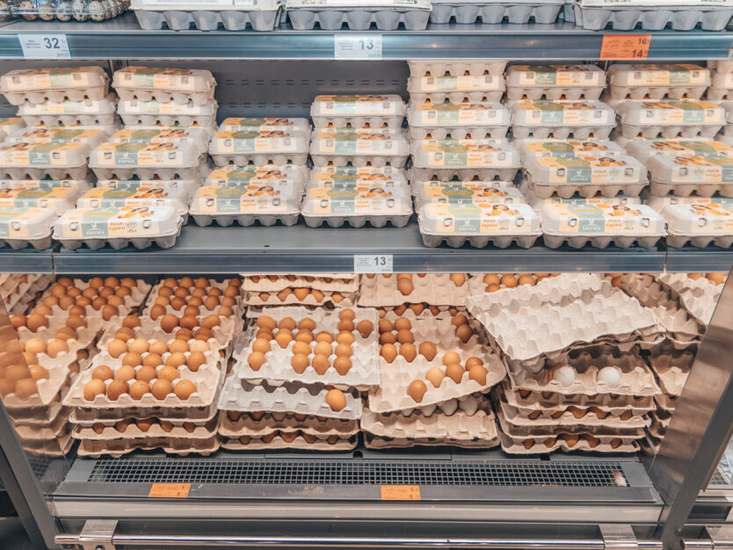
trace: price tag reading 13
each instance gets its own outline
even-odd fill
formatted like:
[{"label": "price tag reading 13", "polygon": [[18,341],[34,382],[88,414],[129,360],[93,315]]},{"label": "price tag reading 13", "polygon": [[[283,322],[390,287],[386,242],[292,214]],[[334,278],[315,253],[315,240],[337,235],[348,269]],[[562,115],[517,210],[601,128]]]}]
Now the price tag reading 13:
[{"label": "price tag reading 13", "polygon": [[643,60],[647,59],[651,43],[652,35],[647,34],[643,35],[608,34],[603,36],[601,51],[599,56],[600,60]]},{"label": "price tag reading 13", "polygon": [[334,35],[334,59],[371,60],[382,60],[382,35],[370,33],[368,34],[358,34],[345,33]]}]

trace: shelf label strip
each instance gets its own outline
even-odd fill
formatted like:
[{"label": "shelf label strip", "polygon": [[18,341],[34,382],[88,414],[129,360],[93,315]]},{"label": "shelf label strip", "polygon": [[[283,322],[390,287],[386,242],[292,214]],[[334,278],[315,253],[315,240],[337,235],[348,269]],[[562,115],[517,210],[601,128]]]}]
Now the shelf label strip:
[{"label": "shelf label strip", "polygon": [[631,35],[621,34],[607,34],[603,36],[600,56],[600,60],[642,60],[647,59],[652,38],[652,34],[635,34]]},{"label": "shelf label strip", "polygon": [[17,34],[23,53],[23,57],[27,59],[70,59],[71,57],[66,35],[64,34]]},{"label": "shelf label strip", "polygon": [[334,59],[364,60],[382,60],[382,35],[369,33],[365,34],[338,33],[334,35]]}]

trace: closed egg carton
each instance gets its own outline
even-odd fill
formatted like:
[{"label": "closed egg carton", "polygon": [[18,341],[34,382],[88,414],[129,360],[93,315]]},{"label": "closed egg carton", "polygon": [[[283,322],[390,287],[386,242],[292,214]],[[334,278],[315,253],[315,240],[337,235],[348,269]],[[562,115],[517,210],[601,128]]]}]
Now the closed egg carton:
[{"label": "closed egg carton", "polygon": [[20,129],[7,138],[7,141],[11,143],[41,143],[64,142],[79,142],[88,144],[92,149],[107,139],[108,135],[104,129],[100,128],[85,129],[81,128],[50,127],[40,126],[38,127],[28,127]]},{"label": "closed egg carton", "polygon": [[530,159],[580,157],[596,158],[603,157],[615,158],[628,156],[630,153],[617,141],[594,139],[590,140],[572,139],[525,139],[511,142],[520,152],[524,164]]},{"label": "closed egg carton", "polygon": [[409,60],[408,63],[411,77],[436,77],[449,75],[457,78],[461,76],[469,75],[474,77],[483,75],[498,76],[503,77],[504,71],[507,64],[506,60],[482,59],[473,60],[469,59],[459,60],[432,59]]},{"label": "closed egg carton", "polygon": [[113,75],[113,86],[121,99],[126,100],[137,99],[141,101],[155,100],[164,102],[171,101],[178,103],[186,103],[190,100],[199,105],[204,104],[214,98],[214,92],[217,83],[210,71],[202,69],[156,68],[129,66],[118,70]]},{"label": "closed egg carton", "polygon": [[283,165],[288,164],[305,165],[307,161],[309,148],[308,133],[293,129],[285,131],[220,131],[215,134],[209,146],[209,152],[216,166],[223,167],[231,164],[239,166],[243,166],[251,163]]},{"label": "closed egg carton", "polygon": [[181,142],[177,143],[167,142],[158,143],[154,142],[114,142],[110,141],[102,144],[93,150],[90,155],[89,166],[99,179],[130,179],[134,178],[145,179],[159,178],[164,180],[177,179],[195,179],[199,173],[202,160],[196,145],[191,142]]},{"label": "closed egg carton", "polygon": [[113,93],[99,99],[89,99],[73,100],[66,98],[56,101],[47,100],[36,104],[28,102],[22,103],[18,108],[18,115],[30,126],[39,126],[43,125],[50,126],[62,125],[67,126],[75,125],[90,126],[109,126],[117,123],[115,115],[117,99]]},{"label": "closed egg carton", "polygon": [[185,456],[192,454],[207,456],[217,451],[220,446],[217,436],[214,434],[205,439],[175,437],[171,438],[167,437],[153,438],[129,439],[91,440],[86,439],[81,441],[77,451],[78,456],[97,458],[105,456],[116,458],[137,450],[161,450],[167,454]]},{"label": "closed egg carton", "polygon": [[634,100],[651,99],[655,100],[666,97],[678,99],[683,98],[700,99],[710,83],[710,71],[702,66],[690,64],[635,64],[617,63],[611,65],[608,70],[609,90],[610,99],[615,100],[630,99]]},{"label": "closed egg carton", "polygon": [[501,103],[484,101],[472,102],[466,98],[456,103],[446,101],[437,103],[429,101],[418,102],[414,100],[409,103],[407,117],[410,136],[413,140],[436,139],[441,140],[450,137],[454,139],[465,139],[470,137],[480,139],[492,138],[494,139],[505,138],[509,129],[511,116],[508,110]]},{"label": "closed egg carton", "polygon": [[326,387],[307,386],[287,383],[274,387],[266,383],[259,385],[251,385],[241,380],[236,376],[230,376],[226,381],[219,400],[219,409],[223,411],[231,411],[254,412],[265,411],[274,413],[279,412],[310,415],[348,420],[361,418],[362,406],[360,395],[354,390],[343,392],[346,399],[346,406],[338,411],[333,410],[326,402],[326,398],[329,391]]},{"label": "closed egg carton", "polygon": [[[647,396],[659,395],[661,391],[654,380],[654,376],[636,350],[625,352],[608,343],[578,348],[565,353],[554,359],[545,361],[542,369],[537,372],[533,364],[529,369],[520,361],[505,358],[508,373],[514,390],[528,390],[534,392],[550,392],[571,395],[583,393],[589,395],[601,394]],[[564,380],[562,373],[556,375],[555,368],[562,366],[570,366],[574,372],[574,379]],[[619,379],[616,384],[612,376],[600,373],[605,367],[615,367]]]},{"label": "closed egg carton", "polygon": [[0,247],[9,247],[14,250],[32,247],[37,250],[49,249],[52,245],[51,237],[53,224],[57,215],[52,209],[24,207],[0,208],[2,232],[6,236],[0,239]]},{"label": "closed egg carton", "polygon": [[5,143],[0,146],[0,172],[3,178],[16,180],[29,179],[84,179],[88,176],[87,162],[90,151],[89,145],[84,143]]},{"label": "closed egg carton", "polygon": [[384,126],[397,129],[401,128],[405,115],[406,109],[405,104],[400,96],[392,94],[385,95],[318,95],[313,101],[311,108],[311,115],[315,128],[340,127],[351,126],[355,128],[368,127],[380,128]]},{"label": "closed egg carton", "polygon": [[730,100],[733,99],[733,78],[730,73],[713,70],[711,70],[711,84],[706,93],[706,98],[712,101]]},{"label": "closed egg carton", "polygon": [[[627,139],[623,138],[617,139],[616,143],[625,146],[629,154],[645,164],[651,159],[657,155],[686,158],[700,156],[704,157],[713,156],[733,157],[733,146],[723,141],[720,141],[716,139],[674,139],[674,140],[659,138],[652,139],[636,138]],[[660,174],[656,174],[656,179],[670,181],[669,177],[665,178]]]},{"label": "closed egg carton", "polygon": [[260,412],[246,413],[234,411],[221,412],[218,427],[218,433],[223,437],[234,439],[244,436],[255,437],[271,434],[280,430],[290,433],[296,431],[321,437],[336,435],[340,437],[350,437],[360,432],[359,422],[355,419],[344,420],[331,418],[283,413]]},{"label": "closed egg carton", "polygon": [[359,302],[361,306],[397,306],[407,303],[425,303],[433,305],[464,305],[469,295],[469,287],[467,277],[463,274],[435,274],[391,275],[362,275],[360,281],[360,293]]},{"label": "closed egg carton", "polygon": [[278,291],[244,291],[244,302],[250,306],[291,306],[298,305],[313,306],[332,305],[336,307],[347,307],[356,306],[358,293],[354,292],[346,293],[338,291],[322,291],[316,288],[310,288],[303,286],[295,285],[291,287],[286,287]]},{"label": "closed egg carton", "polygon": [[605,86],[606,80],[605,72],[594,64],[578,64],[576,65],[514,65],[509,67],[506,73],[507,89],[507,99],[512,100],[526,99],[575,100],[581,99],[598,100]]},{"label": "closed egg carton", "polygon": [[378,168],[388,166],[403,168],[410,153],[407,136],[402,129],[394,129],[386,127],[378,128],[329,127],[316,130],[311,137],[310,148],[310,156],[315,166],[322,167],[333,166],[340,167],[353,166],[360,167],[373,166]]},{"label": "closed egg carton", "polygon": [[136,191],[146,189],[152,189],[161,188],[165,190],[170,189],[181,189],[185,191],[190,195],[194,194],[201,185],[198,177],[190,180],[164,180],[154,179],[150,180],[130,179],[109,179],[105,180],[101,179],[97,180],[96,185],[97,188],[114,188],[129,191]]},{"label": "closed egg carton", "polygon": [[661,100],[633,101],[622,101],[616,107],[617,116],[619,121],[619,134],[625,138],[634,138],[641,137],[649,139],[658,137],[671,138],[681,137],[690,139],[698,137],[713,138],[725,126],[726,112],[720,104],[707,101],[680,99],[665,99]]},{"label": "closed egg carton", "polygon": [[222,448],[233,451],[244,451],[296,449],[310,451],[344,451],[356,448],[359,436],[341,437],[335,434],[324,437],[320,437],[300,431],[291,431],[279,430],[260,437],[248,436],[242,436],[238,438],[223,438]]},{"label": "closed egg carton", "polygon": [[[591,434],[562,434],[558,436],[540,437],[530,436],[522,437],[510,436],[500,431],[499,438],[503,452],[513,455],[528,455],[545,454],[560,450],[566,452],[573,452],[577,451],[586,452],[618,454],[635,453],[639,450],[638,440],[642,437],[612,436],[595,437]],[[619,479],[623,482],[623,474],[619,471]]]},{"label": "closed egg carton", "polygon": [[95,66],[76,67],[33,70],[15,70],[4,74],[0,79],[0,93],[6,96],[11,105],[20,105],[27,101],[34,104],[46,101],[62,101],[66,98],[77,101],[85,99],[100,99],[106,96],[108,91],[109,79],[103,68]]},{"label": "closed egg carton", "polygon": [[280,166],[265,163],[260,165],[250,164],[239,167],[230,165],[212,170],[207,176],[204,186],[220,186],[241,185],[281,187],[287,189],[294,188],[303,190],[310,174],[307,166],[295,165],[284,165]]},{"label": "closed egg carton", "polygon": [[716,280],[696,274],[676,273],[663,273],[658,276],[660,280],[678,292],[683,305],[702,323],[706,325],[710,322],[712,315],[721,293],[726,278],[725,274],[715,276]]},{"label": "closed egg carton", "polygon": [[615,117],[614,110],[603,102],[589,100],[520,100],[507,102],[507,106],[512,113],[512,135],[514,139],[538,138],[543,139],[552,137],[562,139],[572,137],[578,139],[607,139],[615,125]]},{"label": "closed egg carton", "polygon": [[198,127],[176,128],[169,128],[164,127],[152,129],[142,129],[130,128],[119,130],[109,137],[108,141],[122,143],[172,143],[176,145],[192,143],[200,155],[207,152],[209,145],[209,140],[207,132],[204,128]]},{"label": "closed egg carton", "polygon": [[172,30],[188,30],[192,24],[201,31],[215,31],[222,25],[226,31],[241,31],[250,27],[255,31],[271,31],[280,25],[283,13],[281,0],[267,0],[254,3],[226,4],[189,4],[184,1],[170,2],[163,0],[132,0],[129,4],[143,30],[159,30],[166,26]]},{"label": "closed egg carton", "polygon": [[215,121],[218,105],[215,100],[208,101],[202,105],[197,105],[192,101],[182,104],[173,102],[143,101],[134,99],[130,100],[121,100],[118,105],[118,113],[126,126],[154,126],[158,125],[169,126],[200,126],[206,128],[210,128],[215,125]]},{"label": "closed egg carton", "polygon": [[0,117],[0,142],[6,139],[11,135],[21,131],[25,128],[25,124],[21,118],[17,117]]},{"label": "closed egg carton", "polygon": [[451,102],[460,102],[466,99],[473,102],[480,101],[488,101],[497,102],[501,100],[506,88],[502,74],[489,74],[485,71],[476,75],[464,74],[457,76],[449,74],[434,75],[430,74],[414,74],[408,78],[407,90],[411,100],[418,102],[428,101],[441,103],[447,100]]},{"label": "closed egg carton", "polygon": [[482,24],[502,24],[505,20],[510,24],[527,24],[533,21],[538,24],[551,24],[555,22],[563,8],[563,0],[517,0],[486,3],[478,0],[437,0],[431,3],[433,8],[430,17],[430,22],[436,24],[448,24],[454,20],[458,24],[477,24],[480,17]]},{"label": "closed egg carton", "polygon": [[130,440],[155,440],[163,438],[202,439],[209,439],[216,434],[217,426],[217,418],[215,416],[207,420],[198,420],[186,421],[182,420],[170,421],[160,420],[156,418],[109,420],[101,420],[90,425],[86,422],[82,424],[72,422],[74,429],[72,434],[73,438],[87,441]]},{"label": "closed egg carton", "polygon": [[350,274],[335,273],[330,275],[316,274],[266,275],[243,275],[243,282],[242,287],[244,291],[257,292],[278,292],[286,288],[307,288],[319,290],[323,292],[334,291],[346,294],[357,292],[359,287],[358,280],[358,275]]},{"label": "closed egg carton", "polygon": [[733,222],[731,216],[733,212],[733,199],[714,199],[706,204],[701,203],[693,204],[671,204],[664,208],[662,214],[667,223],[668,234],[665,240],[668,246],[674,248],[681,248],[688,245],[704,249],[712,244],[721,248],[730,248],[733,244]]}]

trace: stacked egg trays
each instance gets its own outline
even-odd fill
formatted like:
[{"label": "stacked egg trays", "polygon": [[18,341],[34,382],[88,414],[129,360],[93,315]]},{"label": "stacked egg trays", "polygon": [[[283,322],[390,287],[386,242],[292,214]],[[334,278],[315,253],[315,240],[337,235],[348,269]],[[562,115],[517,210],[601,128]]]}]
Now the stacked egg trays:
[{"label": "stacked egg trays", "polygon": [[167,453],[182,455],[193,453],[208,455],[220,448],[216,428],[218,419],[217,404],[230,356],[233,337],[241,330],[244,306],[241,297],[241,279],[218,280],[184,277],[179,280],[169,278],[160,282],[151,290],[141,315],[130,315],[108,327],[97,342],[98,352],[89,368],[76,379],[63,403],[72,411],[73,438],[80,440],[78,453],[83,456],[120,456],[137,449],[144,450],[161,449]]},{"label": "stacked egg trays", "polygon": [[295,448],[324,451],[352,450],[358,442],[359,420],[362,415],[362,394],[379,386],[380,376],[378,361],[378,314],[374,308],[311,309],[301,306],[249,308],[247,314],[248,325],[235,344],[234,358],[236,362],[219,400],[220,418],[219,431],[224,449],[247,450]]},{"label": "stacked egg trays", "polygon": [[320,274],[295,274],[286,276],[278,275],[248,275],[243,278],[244,303],[248,306],[262,307],[267,306],[306,305],[304,306],[351,307],[356,306],[359,287],[358,275],[350,274],[334,274],[327,276]]},{"label": "stacked egg trays", "polygon": [[659,330],[654,314],[607,280],[594,275],[560,275],[514,289],[506,288],[468,298],[468,309],[485,328],[492,344],[502,351],[509,378],[492,394],[499,423],[502,450],[511,454],[549,453],[555,450],[630,453],[639,449],[639,441],[645,439],[645,429],[650,423],[649,413],[655,409],[655,398],[663,393],[641,355],[641,343],[654,339]]},{"label": "stacked egg trays", "polygon": [[96,277],[88,280],[61,278],[43,292],[36,305],[25,314],[13,314],[10,319],[20,338],[20,351],[24,353],[25,365],[10,366],[5,370],[2,382],[3,401],[13,420],[22,443],[27,450],[43,454],[67,453],[71,446],[70,408],[63,404],[72,384],[90,364],[96,352],[95,343],[107,324],[119,320],[141,304],[150,287],[141,280]]},{"label": "stacked egg trays", "polygon": [[43,274],[2,274],[0,277],[0,298],[2,298],[6,311],[10,314],[19,314],[23,313],[32,307],[38,299],[42,297],[43,292],[53,279],[53,275]]}]

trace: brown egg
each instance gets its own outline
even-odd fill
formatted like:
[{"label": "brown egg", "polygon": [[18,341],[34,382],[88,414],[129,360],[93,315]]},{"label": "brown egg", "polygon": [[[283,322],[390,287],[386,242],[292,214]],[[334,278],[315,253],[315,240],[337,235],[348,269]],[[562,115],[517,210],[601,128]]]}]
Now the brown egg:
[{"label": "brown egg", "polygon": [[316,354],[313,358],[312,362],[312,366],[319,375],[323,375],[327,371],[330,366],[328,355]]},{"label": "brown egg", "polygon": [[273,318],[266,315],[263,315],[257,318],[257,326],[260,328],[264,328],[269,329],[271,332],[278,327],[277,322]]},{"label": "brown egg", "polygon": [[316,335],[315,340],[315,341],[319,343],[321,342],[332,343],[334,339],[331,333],[325,331],[321,331]]},{"label": "brown egg", "polygon": [[400,293],[404,296],[408,296],[410,294],[414,291],[414,286],[411,280],[405,279],[401,279],[397,281],[397,288]]},{"label": "brown egg", "polygon": [[493,273],[488,273],[490,274],[485,274],[483,278],[483,282],[486,286],[495,285],[499,286],[500,284],[500,279],[498,275]]},{"label": "brown egg", "polygon": [[521,275],[518,279],[518,285],[524,285],[535,286],[535,282],[531,275]]},{"label": "brown egg", "polygon": [[450,280],[456,287],[460,287],[464,285],[466,281],[466,275],[464,274],[457,273],[454,273],[450,274]]},{"label": "brown egg", "polygon": [[427,391],[427,387],[422,380],[413,380],[410,384],[408,388],[407,393],[416,403],[421,403],[424,396]]},{"label": "brown egg", "polygon": [[130,385],[129,389],[129,393],[130,397],[134,400],[139,400],[143,398],[150,390],[148,382],[143,380],[137,380]]},{"label": "brown egg", "polygon": [[127,315],[123,320],[122,326],[132,329],[141,326],[141,322],[139,318],[135,315]]},{"label": "brown egg", "polygon": [[[76,305],[69,309],[71,313],[72,308],[80,308],[83,310],[87,307],[91,305],[91,299],[85,296],[81,296],[77,298],[76,299]],[[85,310],[82,314],[83,315],[85,314]]]},{"label": "brown egg", "polygon": [[174,292],[173,299],[178,298],[185,301],[190,295],[190,291],[186,288],[182,287],[178,287]]},{"label": "brown egg", "polygon": [[397,337],[394,333],[390,332],[386,332],[386,333],[381,334],[379,338],[379,343],[382,345],[389,344],[393,344],[397,342]]},{"label": "brown egg", "polygon": [[110,383],[107,389],[107,395],[109,399],[113,401],[117,401],[121,395],[128,393],[129,389],[128,382],[119,380],[115,380]]},{"label": "brown egg", "polygon": [[325,399],[327,404],[333,411],[337,412],[342,410],[346,407],[347,403],[346,397],[342,391],[337,389],[332,389],[328,391]]},{"label": "brown egg", "polygon": [[350,357],[354,354],[351,345],[345,344],[337,344],[335,350],[335,354],[337,357],[341,356]]},{"label": "brown egg", "polygon": [[314,348],[314,353],[317,355],[323,355],[329,357],[332,353],[332,344],[325,342],[318,342]]},{"label": "brown egg", "polygon": [[346,319],[348,320],[344,320],[340,321],[337,327],[338,331],[346,331],[351,332],[355,330],[355,326],[353,321]]},{"label": "brown egg", "polygon": [[395,328],[395,327],[392,322],[386,319],[381,319],[378,324],[378,329],[380,334],[392,332]]},{"label": "brown egg", "polygon": [[363,320],[358,323],[357,328],[358,331],[363,338],[367,338],[374,330],[374,326],[372,322],[368,320]]},{"label": "brown egg", "polygon": [[170,366],[177,368],[182,365],[186,364],[186,356],[182,353],[173,353],[167,357],[165,361],[165,365]]},{"label": "brown egg", "polygon": [[311,344],[314,340],[313,334],[309,331],[299,330],[295,338],[296,341]]},{"label": "brown egg", "polygon": [[194,335],[194,339],[204,342],[206,342],[214,337],[210,330],[201,328],[197,329]]},{"label": "brown egg", "polygon": [[69,296],[63,296],[58,299],[58,306],[64,311],[66,311],[75,304],[75,300],[73,297]]},{"label": "brown egg", "polygon": [[304,301],[310,293],[310,289],[301,287],[293,289],[292,293],[294,294],[298,301]]},{"label": "brown egg", "polygon": [[163,431],[168,433],[172,431],[173,427],[172,423],[168,421],[159,421],[160,426]]},{"label": "brown egg", "polygon": [[0,378],[0,396],[5,397],[9,395],[14,392],[16,384],[9,381],[3,378]]},{"label": "brown egg", "polygon": [[456,330],[456,337],[460,339],[463,343],[467,343],[473,335],[473,332],[469,325],[460,325]]},{"label": "brown egg", "polygon": [[460,363],[460,357],[457,353],[453,352],[446,352],[443,356],[442,360],[442,364],[446,366],[452,364],[456,363]]},{"label": "brown egg", "polygon": [[316,324],[314,320],[306,317],[301,320],[298,325],[299,330],[301,330],[314,331],[316,328]]},{"label": "brown egg", "polygon": [[286,329],[278,330],[276,337],[275,335],[275,340],[282,349],[285,349],[293,339],[292,332]]},{"label": "brown egg", "polygon": [[65,326],[58,329],[55,334],[54,337],[58,339],[67,340],[76,338],[76,331],[68,327]]},{"label": "brown egg", "polygon": [[469,379],[475,381],[481,385],[485,385],[488,372],[483,366],[475,365],[468,370],[469,374]]},{"label": "brown egg", "polygon": [[118,288],[114,290],[114,294],[109,296],[107,296],[108,301],[108,303],[110,298],[114,297],[123,298],[131,295],[132,293],[131,289],[127,287],[118,287]]},{"label": "brown egg", "polygon": [[303,354],[297,354],[292,357],[291,361],[291,365],[293,369],[294,369],[296,373],[301,374],[305,371],[308,366],[308,357]]},{"label": "brown egg", "polygon": [[62,296],[66,295],[67,291],[67,290],[66,286],[56,283],[50,288],[50,292],[51,296],[58,298],[62,297]]},{"label": "brown egg", "polygon": [[212,329],[220,325],[220,319],[218,315],[213,314],[207,316],[202,319],[201,324],[202,328]]},{"label": "brown egg", "polygon": [[446,376],[458,385],[461,381],[465,371],[461,365],[456,363],[448,364],[445,371]]},{"label": "brown egg", "polygon": [[164,307],[164,308],[170,305],[172,300],[168,297],[162,296],[158,296],[155,300],[154,305],[159,305]]},{"label": "brown egg", "polygon": [[387,362],[391,364],[397,356],[398,354],[396,347],[392,344],[386,344],[381,347],[380,356],[384,358]]},{"label": "brown egg", "polygon": [[348,373],[352,366],[351,360],[345,356],[341,356],[335,358],[333,365],[336,371],[342,376],[346,375]]},{"label": "brown egg", "polygon": [[135,424],[140,431],[144,433],[148,432],[152,426],[154,424],[153,423],[152,419],[138,419],[140,420],[135,420]]},{"label": "brown egg", "polygon": [[255,335],[255,338],[258,339],[260,338],[265,339],[269,341],[274,340],[274,337],[272,333],[269,329],[258,329]]},{"label": "brown egg", "polygon": [[419,353],[429,361],[433,360],[437,354],[437,349],[435,345],[431,342],[422,342],[419,346]]},{"label": "brown egg", "polygon": [[716,285],[720,285],[724,283],[726,279],[727,274],[723,273],[708,273],[704,276]]},{"label": "brown egg", "polygon": [[260,352],[252,352],[248,357],[248,364],[252,370],[257,371],[261,368],[262,365],[266,363],[265,355]]},{"label": "brown egg", "polygon": [[34,381],[45,380],[49,378],[49,374],[46,368],[40,365],[30,365],[29,369],[31,376]]},{"label": "brown egg", "polygon": [[309,355],[311,351],[309,345],[304,342],[294,342],[291,350],[292,354],[300,354]]},{"label": "brown egg", "polygon": [[179,324],[180,327],[185,328],[192,330],[200,325],[196,317],[190,316],[185,316],[180,319]]},{"label": "brown egg", "polygon": [[167,314],[162,317],[160,321],[160,325],[162,329],[165,333],[171,333],[178,325],[178,318],[171,314]]},{"label": "brown egg", "polygon": [[12,327],[16,330],[21,327],[27,326],[27,316],[20,314],[10,316],[10,318]]},{"label": "brown egg", "polygon": [[260,352],[264,354],[268,352],[272,349],[271,348],[269,340],[263,338],[259,338],[253,341],[252,350]]},{"label": "brown egg", "polygon": [[285,288],[277,293],[277,298],[281,301],[279,302],[283,302],[292,294],[292,290],[289,288]]},{"label": "brown egg", "polygon": [[53,312],[51,308],[47,306],[43,305],[38,305],[32,312],[32,314],[36,314],[44,316],[49,316],[53,314]]},{"label": "brown egg", "polygon": [[26,342],[25,347],[25,351],[35,354],[45,353],[47,348],[46,343],[43,339],[39,338],[31,338]]},{"label": "brown egg", "polygon": [[196,308],[197,313],[194,315],[198,315],[200,313],[200,309],[203,305],[203,300],[197,296],[193,296],[189,298],[187,302],[187,306],[193,307]]},{"label": "brown egg", "polygon": [[397,341],[401,343],[401,344],[406,343],[414,343],[414,336],[410,330],[402,330],[397,333]]},{"label": "brown egg", "polygon": [[208,296],[206,289],[202,288],[195,288],[191,293],[189,298],[188,299],[192,298],[196,298],[203,299]]},{"label": "brown egg", "polygon": [[425,308],[424,304],[420,303],[418,304],[410,304],[409,307],[413,312],[416,315],[421,315]]},{"label": "brown egg", "polygon": [[[320,304],[325,300],[325,294],[321,291],[317,289],[312,289],[311,294],[317,303]],[[343,300],[343,296],[337,292],[333,292],[331,296],[332,301],[336,304],[338,304]]]},{"label": "brown egg", "polygon": [[405,343],[400,346],[399,350],[399,354],[404,357],[406,361],[410,363],[413,362],[417,355],[417,350],[413,343]]},{"label": "brown egg", "polygon": [[175,278],[169,277],[164,280],[163,285],[170,288],[174,288],[178,286],[178,282]]},{"label": "brown egg", "polygon": [[77,316],[70,316],[67,320],[65,324],[66,326],[75,330],[82,327],[86,327],[86,321],[84,318]]},{"label": "brown egg", "polygon": [[93,299],[91,304],[92,308],[96,311],[98,311],[104,306],[108,303],[107,302],[106,298],[98,297]]},{"label": "brown egg", "polygon": [[54,296],[47,296],[43,301],[43,305],[48,306],[46,307],[52,308],[55,306],[57,306],[59,302],[59,298]]},{"label": "brown egg", "polygon": [[101,380],[101,381],[112,380],[114,377],[114,372],[109,366],[105,365],[99,365],[93,369],[92,374],[92,379]]},{"label": "brown egg", "polygon": [[174,388],[174,392],[177,397],[182,400],[187,400],[191,395],[197,391],[196,384],[189,380],[185,379],[179,381]]},{"label": "brown egg", "polygon": [[85,386],[83,392],[83,396],[86,401],[93,401],[97,395],[104,395],[105,391],[105,384],[102,380],[92,379]]},{"label": "brown egg", "polygon": [[173,392],[173,387],[170,380],[162,379],[158,379],[153,384],[151,388],[151,392],[156,399],[160,400],[164,400],[166,396]]},{"label": "brown egg", "polygon": [[341,310],[340,310],[338,314],[338,317],[340,321],[352,321],[354,320],[356,315],[353,309],[349,308],[345,308]]},{"label": "brown egg", "polygon": [[189,345],[187,341],[181,340],[175,340],[167,346],[167,351],[170,351],[172,353],[185,353],[189,351]]},{"label": "brown egg", "polygon": [[23,354],[26,364],[36,364],[38,363],[38,359],[36,354],[26,351]]},{"label": "brown egg", "polygon": [[350,345],[354,343],[355,339],[351,332],[340,332],[335,339],[338,344],[346,344]]},{"label": "brown egg", "polygon": [[212,311],[220,305],[220,301],[219,298],[213,296],[209,296],[204,300],[203,304],[206,309]]},{"label": "brown egg", "polygon": [[483,362],[480,358],[473,356],[467,359],[465,363],[465,366],[467,370],[474,366],[483,366]]},{"label": "brown egg", "polygon": [[153,341],[149,343],[149,352],[156,354],[161,356],[167,352],[168,352],[168,346],[165,342],[157,340],[159,341]]},{"label": "brown egg", "polygon": [[135,367],[142,364],[142,356],[139,354],[129,352],[122,356],[122,362],[121,360],[122,365],[127,365]]},{"label": "brown egg", "polygon": [[119,368],[115,371],[115,380],[123,381],[126,382],[131,380],[135,378],[135,371],[134,367],[127,365],[128,366],[123,366]]},{"label": "brown egg", "polygon": [[5,379],[11,382],[16,382],[25,378],[32,378],[31,373],[28,367],[24,365],[12,365],[6,368],[5,375]]},{"label": "brown egg", "polygon": [[136,376],[135,376],[137,380],[141,380],[149,383],[157,377],[156,368],[149,366],[143,366],[136,371]]},{"label": "brown egg", "polygon": [[20,399],[26,400],[38,392],[36,384],[32,378],[26,378],[17,381],[15,385],[14,392],[16,396]]},{"label": "brown egg", "polygon": [[410,321],[406,318],[400,317],[394,323],[394,330],[398,331],[407,330],[411,330],[412,326]]},{"label": "brown egg", "polygon": [[134,340],[129,344],[128,348],[130,352],[141,354],[145,353],[149,351],[149,343],[147,339],[139,338]]},{"label": "brown egg", "polygon": [[259,297],[260,301],[264,302],[268,302],[268,301],[270,298],[270,293],[266,292],[261,292],[260,294],[259,292]]},{"label": "brown egg", "polygon": [[444,372],[438,367],[433,367],[426,373],[426,378],[434,387],[438,388],[441,384],[445,376]]},{"label": "brown egg", "polygon": [[32,332],[37,332],[40,328],[44,327],[48,327],[48,319],[44,315],[36,314],[30,315],[27,319],[27,325],[28,329]]},{"label": "brown egg", "polygon": [[119,308],[116,306],[108,303],[102,307],[102,318],[106,321],[108,321],[120,314],[119,313]]},{"label": "brown egg", "polygon": [[132,329],[125,327],[121,327],[123,328],[118,329],[115,334],[115,338],[120,340],[126,342],[131,339],[134,339],[135,335]]},{"label": "brown egg", "polygon": [[112,276],[108,276],[104,281],[104,286],[107,287],[116,287],[120,286],[120,280],[116,277]]},{"label": "brown egg", "polygon": [[193,336],[193,333],[191,329],[187,328],[179,328],[175,335],[175,340],[181,340],[186,341],[190,340]]},{"label": "brown egg", "polygon": [[156,353],[148,353],[143,359],[142,365],[144,366],[156,368],[164,364],[162,356]]},{"label": "brown egg", "polygon": [[210,284],[210,280],[204,277],[198,277],[194,283],[195,288],[206,288],[211,285]]},{"label": "brown egg", "polygon": [[297,325],[295,321],[295,320],[290,317],[286,317],[282,319],[281,320],[278,325],[280,329],[286,329],[291,331],[295,330],[295,329]]},{"label": "brown egg", "polygon": [[190,305],[189,305],[184,308],[183,309],[183,317],[197,317],[200,313],[200,309],[197,307]]},{"label": "brown egg", "polygon": [[505,287],[509,288],[513,288],[517,287],[517,281],[516,277],[512,274],[506,274],[502,276],[501,280],[501,284]]},{"label": "brown egg", "polygon": [[198,352],[193,352],[189,357],[187,363],[188,368],[192,372],[197,372],[201,366],[206,364],[207,360],[204,353]]},{"label": "brown egg", "polygon": [[179,374],[177,368],[170,366],[163,366],[157,373],[157,378],[160,380],[166,380],[172,382],[179,378]]}]

